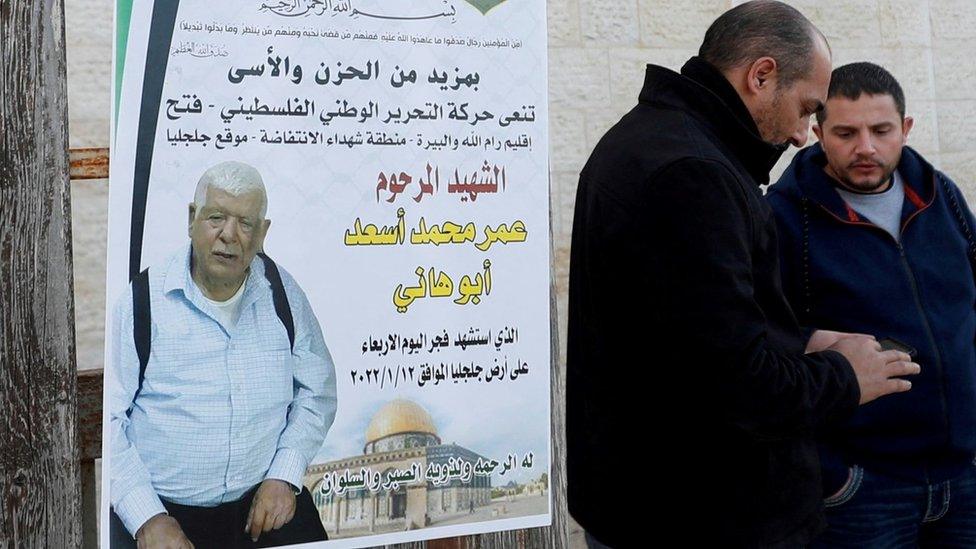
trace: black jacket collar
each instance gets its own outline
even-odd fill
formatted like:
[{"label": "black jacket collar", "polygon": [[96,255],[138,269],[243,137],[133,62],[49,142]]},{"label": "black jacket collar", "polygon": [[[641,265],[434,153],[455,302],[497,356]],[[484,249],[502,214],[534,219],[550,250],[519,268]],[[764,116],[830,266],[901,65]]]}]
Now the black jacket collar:
[{"label": "black jacket collar", "polygon": [[723,143],[758,184],[763,185],[769,183],[769,172],[785,150],[786,146],[775,146],[762,140],[755,122],[736,91],[721,72],[708,63],[697,57],[693,57],[681,68],[681,74],[659,66],[648,65],[644,85],[639,97],[640,102],[681,109],[688,112],[712,128]]}]

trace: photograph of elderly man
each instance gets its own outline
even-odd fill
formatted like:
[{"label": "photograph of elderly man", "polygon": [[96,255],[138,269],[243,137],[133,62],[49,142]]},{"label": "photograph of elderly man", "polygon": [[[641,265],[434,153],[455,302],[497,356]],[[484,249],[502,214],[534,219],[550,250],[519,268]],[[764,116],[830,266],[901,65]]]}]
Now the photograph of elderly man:
[{"label": "photograph of elderly man", "polygon": [[304,293],[292,276],[262,252],[271,222],[267,215],[267,194],[261,174],[251,165],[230,161],[212,166],[201,175],[188,211],[188,242],[167,259],[136,276],[116,304],[111,339],[109,381],[111,538],[113,547],[265,547],[327,539],[303,476],[334,420],[337,405],[334,366],[318,322]]}]

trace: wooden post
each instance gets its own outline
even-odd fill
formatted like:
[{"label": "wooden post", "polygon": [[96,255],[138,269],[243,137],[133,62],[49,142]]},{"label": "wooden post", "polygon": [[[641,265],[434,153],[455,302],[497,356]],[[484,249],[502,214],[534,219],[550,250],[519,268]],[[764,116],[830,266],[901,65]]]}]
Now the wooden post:
[{"label": "wooden post", "polygon": [[0,547],[78,547],[81,543],[79,454],[77,445],[75,360],[70,233],[70,203],[68,171],[64,20],[62,0],[0,0],[0,165],[0,442]]},{"label": "wooden post", "polygon": [[98,541],[98,512],[100,504],[97,495],[96,472],[95,461],[101,454],[103,374],[103,369],[78,371],[77,380],[77,397],[79,445],[81,466],[82,521],[82,549],[97,549],[99,545]]}]

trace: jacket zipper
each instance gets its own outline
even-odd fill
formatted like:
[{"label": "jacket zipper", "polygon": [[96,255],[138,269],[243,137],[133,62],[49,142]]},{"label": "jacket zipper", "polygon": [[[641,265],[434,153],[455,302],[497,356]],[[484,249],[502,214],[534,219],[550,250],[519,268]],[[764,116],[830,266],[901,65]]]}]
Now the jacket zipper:
[{"label": "jacket zipper", "polygon": [[921,303],[916,277],[908,262],[904,249],[899,242],[895,241],[903,265],[908,274],[908,278],[910,282],[916,307],[920,316],[932,349],[935,362],[936,370],[941,388],[940,395],[940,399],[942,407],[944,423],[946,428],[946,435],[949,439],[949,425],[948,408],[946,398],[947,389],[945,385],[945,377],[941,359],[941,354],[938,347],[932,330]]},{"label": "jacket zipper", "polygon": [[[943,413],[943,418],[946,429],[946,437],[950,438],[949,427],[948,407],[946,399],[947,389],[945,385],[945,377],[940,353],[930,324],[922,306],[916,278],[907,259],[904,249],[898,240],[885,230],[870,222],[844,220],[836,215],[817,201],[820,207],[832,217],[844,224],[862,226],[881,231],[895,243],[903,266],[908,275],[917,311],[920,317],[933,352],[938,380],[941,387],[940,397]],[[919,214],[934,202],[935,196],[931,200],[910,215],[901,226],[900,231],[903,234],[909,223]]]}]

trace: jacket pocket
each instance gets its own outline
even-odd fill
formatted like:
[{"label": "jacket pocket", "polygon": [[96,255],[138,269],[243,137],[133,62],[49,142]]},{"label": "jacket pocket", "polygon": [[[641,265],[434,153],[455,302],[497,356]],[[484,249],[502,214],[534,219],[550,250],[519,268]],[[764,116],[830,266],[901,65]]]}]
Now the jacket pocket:
[{"label": "jacket pocket", "polygon": [[849,468],[848,479],[839,491],[829,496],[824,499],[824,506],[828,508],[841,505],[852,499],[860,487],[863,480],[864,471],[862,467],[858,465],[854,465]]}]

